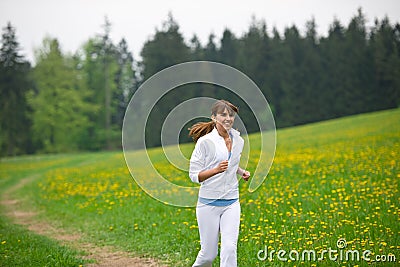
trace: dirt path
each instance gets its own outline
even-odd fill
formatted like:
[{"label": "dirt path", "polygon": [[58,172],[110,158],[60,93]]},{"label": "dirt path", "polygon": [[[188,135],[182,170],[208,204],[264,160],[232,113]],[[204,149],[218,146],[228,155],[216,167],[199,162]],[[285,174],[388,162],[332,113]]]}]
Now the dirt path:
[{"label": "dirt path", "polygon": [[37,212],[23,211],[20,204],[22,200],[16,199],[13,197],[13,193],[17,190],[27,185],[37,178],[37,174],[23,179],[16,185],[10,188],[2,197],[0,203],[5,209],[7,216],[13,219],[16,224],[24,225],[27,229],[40,235],[43,235],[59,241],[63,244],[71,247],[80,251],[83,251],[88,255],[83,257],[86,259],[94,259],[97,263],[88,264],[89,267],[99,266],[104,267],[116,266],[133,267],[163,267],[167,266],[153,259],[134,257],[130,256],[128,252],[115,251],[115,249],[111,247],[98,247],[93,244],[82,241],[80,234],[73,234],[67,233],[62,229],[58,229],[47,223],[36,219]]}]

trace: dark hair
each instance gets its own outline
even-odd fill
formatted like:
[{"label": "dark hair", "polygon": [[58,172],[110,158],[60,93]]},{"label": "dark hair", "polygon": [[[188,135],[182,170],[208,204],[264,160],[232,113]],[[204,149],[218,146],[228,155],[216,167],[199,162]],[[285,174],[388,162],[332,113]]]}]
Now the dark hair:
[{"label": "dark hair", "polygon": [[[195,143],[202,136],[203,136],[211,132],[215,126],[215,122],[213,121],[209,121],[211,122],[201,122],[197,123],[190,128],[189,129],[189,136],[191,136]],[[239,109],[231,103],[225,100],[217,100],[213,105],[211,111],[212,115],[216,116],[217,114],[218,113],[222,113],[226,108],[230,114],[233,113],[238,113]]]}]

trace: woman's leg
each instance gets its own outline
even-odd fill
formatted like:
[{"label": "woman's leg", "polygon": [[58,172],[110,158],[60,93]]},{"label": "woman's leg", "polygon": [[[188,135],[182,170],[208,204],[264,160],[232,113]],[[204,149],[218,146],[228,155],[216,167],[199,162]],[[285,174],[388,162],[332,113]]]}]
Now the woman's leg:
[{"label": "woman's leg", "polygon": [[221,207],[209,206],[210,205],[199,204],[196,209],[196,213],[198,224],[200,236],[201,249],[199,252],[193,267],[211,267],[214,260],[218,253],[219,228],[221,211],[222,211]]},{"label": "woman's leg", "polygon": [[221,235],[221,244],[220,267],[237,267],[237,242],[239,233],[240,219],[240,204],[239,200],[227,207],[224,211],[221,217],[220,227]]}]

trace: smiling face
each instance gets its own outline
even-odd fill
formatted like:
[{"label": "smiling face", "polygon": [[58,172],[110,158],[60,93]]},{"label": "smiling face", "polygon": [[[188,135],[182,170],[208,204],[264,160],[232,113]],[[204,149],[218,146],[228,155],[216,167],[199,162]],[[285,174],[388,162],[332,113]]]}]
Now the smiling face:
[{"label": "smiling face", "polygon": [[212,117],[211,117],[215,122],[215,124],[220,135],[223,136],[232,128],[234,122],[235,116],[238,112],[238,108],[231,103],[225,100],[217,100],[213,105],[211,111]]},{"label": "smiling face", "polygon": [[213,115],[213,119],[214,119],[217,121],[216,126],[219,131],[224,129],[220,128],[222,127],[227,131],[229,131],[232,127],[234,122],[235,116],[235,112],[231,110],[228,110],[228,108],[226,108],[221,112],[217,112],[216,115]]}]

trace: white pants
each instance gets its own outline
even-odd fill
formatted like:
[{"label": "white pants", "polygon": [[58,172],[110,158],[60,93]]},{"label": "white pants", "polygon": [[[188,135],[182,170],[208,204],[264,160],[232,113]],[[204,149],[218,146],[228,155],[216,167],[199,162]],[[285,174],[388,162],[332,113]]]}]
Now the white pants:
[{"label": "white pants", "polygon": [[236,202],[228,206],[221,206],[223,207],[206,205],[199,203],[196,209],[196,212],[200,236],[201,249],[199,252],[193,267],[211,267],[213,261],[216,257],[218,253],[218,249],[219,233],[221,233],[221,242],[220,265],[222,267],[237,267],[237,244],[240,222],[240,203],[238,199]]}]

